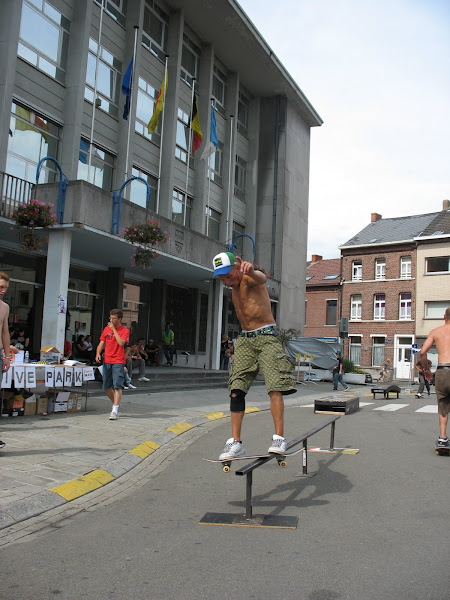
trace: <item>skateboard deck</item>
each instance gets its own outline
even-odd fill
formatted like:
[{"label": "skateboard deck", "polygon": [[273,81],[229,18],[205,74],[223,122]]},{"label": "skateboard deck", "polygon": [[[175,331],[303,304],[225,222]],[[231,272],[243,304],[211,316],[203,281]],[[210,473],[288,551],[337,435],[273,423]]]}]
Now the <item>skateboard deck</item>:
[{"label": "skateboard deck", "polygon": [[435,451],[437,455],[444,456],[449,456],[450,454],[450,444],[446,446],[439,446],[437,440],[435,443]]},{"label": "skateboard deck", "polygon": [[280,467],[286,467],[286,463],[285,459],[287,456],[291,456],[303,451],[303,446],[293,451],[287,452],[284,454],[266,453],[258,455],[248,455],[225,459],[222,460],[218,459],[211,459],[203,458],[204,461],[215,463],[222,463],[222,470],[225,472],[230,472],[230,467],[232,462],[238,460],[254,460],[268,458],[276,458],[276,459]]}]

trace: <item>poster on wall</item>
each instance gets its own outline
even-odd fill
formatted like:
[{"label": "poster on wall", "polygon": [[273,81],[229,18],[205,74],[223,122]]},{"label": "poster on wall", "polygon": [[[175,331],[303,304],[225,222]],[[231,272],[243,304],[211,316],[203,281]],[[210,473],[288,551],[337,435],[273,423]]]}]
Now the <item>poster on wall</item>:
[{"label": "poster on wall", "polygon": [[65,315],[67,312],[67,296],[58,295],[58,314]]}]

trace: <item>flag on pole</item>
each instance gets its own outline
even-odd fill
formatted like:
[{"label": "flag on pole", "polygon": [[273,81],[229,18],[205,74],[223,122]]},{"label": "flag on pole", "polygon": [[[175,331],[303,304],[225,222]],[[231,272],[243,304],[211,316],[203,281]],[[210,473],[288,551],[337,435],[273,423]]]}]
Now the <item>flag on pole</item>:
[{"label": "flag on pole", "polygon": [[200,146],[202,142],[203,138],[203,134],[201,130],[198,112],[197,97],[194,91],[193,99],[193,103],[191,115],[191,122],[190,126],[193,132],[192,151],[194,154]]},{"label": "flag on pole", "polygon": [[122,81],[122,93],[124,93],[126,97],[125,102],[123,114],[123,119],[127,121],[128,117],[130,108],[132,85],[133,62],[133,58],[132,58],[126,71]]},{"label": "flag on pole", "polygon": [[216,121],[214,108],[211,103],[211,119],[210,136],[210,140],[201,156],[201,159],[206,160],[213,154],[214,154],[217,149],[218,145],[218,140],[216,130]]},{"label": "flag on pole", "polygon": [[148,124],[147,128],[149,134],[153,134],[158,126],[159,118],[160,115],[163,110],[165,98],[165,95],[167,91],[168,80],[166,71],[154,108],[153,114]]}]

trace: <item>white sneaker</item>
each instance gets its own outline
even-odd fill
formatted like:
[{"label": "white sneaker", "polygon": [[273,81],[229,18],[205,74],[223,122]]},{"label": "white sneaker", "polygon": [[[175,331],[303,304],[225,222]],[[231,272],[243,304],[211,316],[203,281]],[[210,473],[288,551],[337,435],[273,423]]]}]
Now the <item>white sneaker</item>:
[{"label": "white sneaker", "polygon": [[134,385],[130,383],[128,386],[128,389],[137,389],[137,386],[134,386]]},{"label": "white sneaker", "polygon": [[144,376],[145,377],[142,377],[138,378],[138,381],[148,382],[151,380],[149,379],[148,378]]},{"label": "white sneaker", "polygon": [[124,390],[128,390],[130,386],[125,386],[124,384],[123,389]]},{"label": "white sneaker", "polygon": [[287,448],[287,444],[286,439],[282,437],[275,434],[273,437],[272,445],[269,447],[268,452],[269,453],[284,455],[286,452]]},{"label": "white sneaker", "polygon": [[117,420],[118,416],[118,414],[113,411],[112,411],[109,417],[109,420]]},{"label": "white sneaker", "polygon": [[221,453],[218,460],[224,460],[234,458],[240,456],[244,454],[244,450],[242,442],[233,440],[235,438],[229,438],[226,443],[222,455]]}]

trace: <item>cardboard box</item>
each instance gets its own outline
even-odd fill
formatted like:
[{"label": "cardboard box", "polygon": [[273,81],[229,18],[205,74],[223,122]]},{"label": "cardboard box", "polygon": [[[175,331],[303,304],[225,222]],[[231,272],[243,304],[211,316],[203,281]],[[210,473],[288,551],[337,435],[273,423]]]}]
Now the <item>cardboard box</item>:
[{"label": "cardboard box", "polygon": [[67,412],[68,406],[68,402],[60,402],[56,401],[55,403],[54,410],[55,414],[57,412]]},{"label": "cardboard box", "polygon": [[36,408],[37,404],[36,400],[32,401],[31,398],[25,401],[24,415],[27,416],[35,415],[36,413]]},{"label": "cardboard box", "polygon": [[48,406],[48,397],[44,396],[42,396],[37,399],[36,414],[43,414],[43,415],[47,414]]},{"label": "cardboard box", "polygon": [[55,363],[59,364],[61,359],[61,353],[56,347],[52,346],[46,346],[40,349],[40,360],[49,363]]},{"label": "cardboard box", "polygon": [[82,394],[78,394],[77,397],[76,406],[75,410],[77,411],[81,411],[82,407],[82,400],[83,396]]},{"label": "cardboard box", "polygon": [[68,401],[68,412],[74,412],[81,411],[81,407],[82,395],[81,393],[77,393],[73,392],[75,393],[70,393],[70,395]]}]

